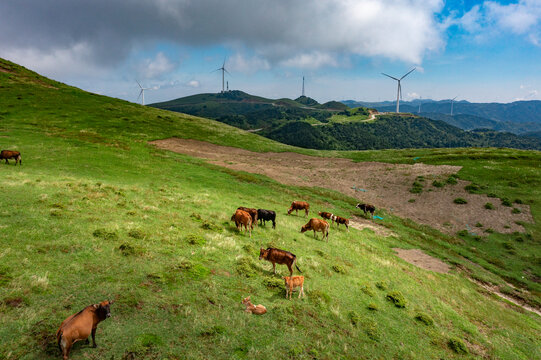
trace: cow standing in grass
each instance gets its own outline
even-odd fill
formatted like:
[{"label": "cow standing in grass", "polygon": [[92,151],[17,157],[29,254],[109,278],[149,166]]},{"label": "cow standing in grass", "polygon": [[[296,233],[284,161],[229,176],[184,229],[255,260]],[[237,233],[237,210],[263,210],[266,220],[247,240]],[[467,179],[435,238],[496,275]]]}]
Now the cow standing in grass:
[{"label": "cow standing in grass", "polygon": [[290,252],[284,250],[273,248],[268,248],[266,249],[260,248],[260,253],[259,260],[264,259],[272,263],[273,265],[273,273],[276,274],[275,265],[276,263],[281,264],[286,264],[290,272],[290,276],[292,276],[293,270],[293,264],[300,273],[301,271],[296,264],[296,256]]},{"label": "cow standing in grass", "polygon": [[258,214],[258,210],[257,210],[253,208],[242,207],[238,207],[238,210],[241,210],[246,212],[250,215],[252,219],[252,224],[251,222],[252,230],[254,225],[257,225]]},{"label": "cow standing in grass", "polygon": [[9,164],[8,159],[13,159],[15,160],[15,164],[16,166],[18,161],[20,166],[21,164],[22,166],[21,156],[20,152],[16,151],[8,150],[2,150],[0,153],[0,160],[5,159],[6,164]]},{"label": "cow standing in grass", "polygon": [[88,306],[76,314],[72,315],[63,321],[56,333],[57,341],[59,348],[62,353],[64,360],[67,360],[72,346],[75,342],[86,339],[87,343],[89,342],[88,338],[91,334],[93,343],[93,348],[97,347],[95,337],[97,326],[100,322],[110,317],[110,305],[114,302],[106,300],[98,304],[95,304]]},{"label": "cow standing in grass", "polygon": [[344,224],[348,232],[349,232],[349,219],[341,217],[336,215],[332,215],[332,221],[337,224],[337,226],[338,228],[340,224]]},{"label": "cow standing in grass", "polygon": [[257,216],[260,222],[260,226],[262,223],[263,225],[268,221],[272,221],[273,226],[272,224],[273,229],[275,229],[275,225],[276,215],[275,211],[262,209],[258,209],[257,212]]},{"label": "cow standing in grass", "polygon": [[320,216],[324,219],[328,220],[332,220],[333,214],[328,212],[320,212],[322,211],[318,212],[319,217]]},{"label": "cow standing in grass", "polygon": [[293,291],[297,286],[299,289],[299,299],[301,296],[301,294],[304,298],[304,292],[303,288],[304,282],[304,276],[292,276],[288,277],[283,277],[283,278],[285,282],[286,294],[286,298],[287,300],[289,294],[289,299],[291,299],[291,296]]},{"label": "cow standing in grass", "polygon": [[375,208],[374,206],[369,204],[360,203],[356,205],[356,208],[358,208],[364,212],[365,216],[366,216],[368,212],[371,214],[371,218],[373,218],[375,210]]},{"label": "cow standing in grass", "polygon": [[236,210],[236,211],[232,216],[230,221],[234,221],[236,226],[239,231],[241,231],[243,224],[245,228],[245,232],[249,230],[250,237],[251,239],[252,219],[251,215],[245,211],[241,210]]},{"label": "cow standing in grass", "polygon": [[296,201],[292,202],[291,206],[288,210],[288,215],[290,215],[293,210],[295,210],[297,215],[298,215],[298,210],[305,210],[305,217],[308,215],[309,211],[309,205],[307,202],[301,201]]},{"label": "cow standing in grass", "polygon": [[326,237],[328,243],[328,235],[329,225],[326,221],[319,219],[315,218],[311,218],[307,224],[303,225],[300,232],[303,233],[309,230],[313,230],[314,232],[314,238],[316,238],[316,231],[321,232],[322,232],[323,236],[322,235],[322,240]]}]

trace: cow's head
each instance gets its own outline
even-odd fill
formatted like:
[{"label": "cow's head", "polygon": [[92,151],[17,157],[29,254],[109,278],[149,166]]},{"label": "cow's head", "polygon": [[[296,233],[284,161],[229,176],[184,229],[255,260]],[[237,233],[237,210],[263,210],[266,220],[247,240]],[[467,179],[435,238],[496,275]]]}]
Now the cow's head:
[{"label": "cow's head", "polygon": [[289,210],[288,208],[287,214],[290,215],[293,209],[292,206]]},{"label": "cow's head", "polygon": [[303,233],[308,230],[309,230],[309,224],[305,224],[307,225],[303,225],[301,228],[301,231],[299,232]]},{"label": "cow's head", "polygon": [[95,304],[94,307],[98,316],[100,320],[103,320],[110,317],[111,315],[110,310],[110,306],[115,301],[111,301],[105,300],[98,304]]},{"label": "cow's head", "polygon": [[262,258],[266,259],[268,255],[269,251],[265,249],[261,248],[260,249],[260,253],[259,260],[264,259]]}]

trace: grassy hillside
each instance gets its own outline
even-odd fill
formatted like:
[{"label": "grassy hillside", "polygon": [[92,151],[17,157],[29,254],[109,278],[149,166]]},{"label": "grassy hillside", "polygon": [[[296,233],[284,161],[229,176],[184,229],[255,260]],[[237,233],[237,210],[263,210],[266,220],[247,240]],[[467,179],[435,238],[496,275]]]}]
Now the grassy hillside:
[{"label": "grassy hillside", "polygon": [[[96,350],[80,343],[74,347],[71,359],[268,359],[281,358],[310,359],[367,358],[371,359],[468,358],[530,359],[541,357],[539,342],[541,323],[538,316],[499,300],[468,280],[461,269],[468,269],[479,279],[499,283],[501,278],[456,254],[460,241],[385,213],[387,227],[397,235],[385,239],[368,230],[332,230],[328,243],[298,232],[305,218],[284,215],[292,199],[304,199],[311,203],[313,212],[324,208],[344,216],[351,216],[354,200],[327,190],[283,186],[264,177],[227,170],[190,157],[156,150],[146,141],[173,136],[196,139],[258,151],[293,151],[322,156],[345,156],[360,160],[411,162],[415,156],[429,163],[447,162],[466,166],[458,175],[485,181],[483,189],[508,194],[510,187],[487,175],[489,163],[504,180],[515,178],[519,186],[510,189],[533,201],[535,219],[539,220],[539,193],[526,187],[539,180],[539,168],[523,176],[502,171],[509,167],[527,171],[530,161],[539,161],[539,153],[502,150],[413,150],[342,153],[305,150],[281,144],[214,121],[173,113],[94,95],[47,79],[0,59],[0,147],[22,151],[23,166],[1,165],[0,204],[0,359],[59,359],[53,335],[63,319],[87,305],[113,297],[112,317],[98,326]],[[270,272],[271,264],[257,261],[258,247],[274,246],[287,249],[298,255],[298,264],[306,278],[306,299],[286,300],[280,277],[287,274],[280,265],[276,277]],[[255,228],[252,240],[235,229],[229,218],[238,205],[275,209],[278,213],[277,228]],[[449,274],[428,273],[397,258],[390,248],[420,246],[456,265]],[[240,298],[250,295],[256,304],[264,304],[270,312],[260,318],[244,313]],[[398,292],[404,297],[406,307],[398,307],[386,298],[399,299]],[[525,238],[525,245],[535,242]]]}]

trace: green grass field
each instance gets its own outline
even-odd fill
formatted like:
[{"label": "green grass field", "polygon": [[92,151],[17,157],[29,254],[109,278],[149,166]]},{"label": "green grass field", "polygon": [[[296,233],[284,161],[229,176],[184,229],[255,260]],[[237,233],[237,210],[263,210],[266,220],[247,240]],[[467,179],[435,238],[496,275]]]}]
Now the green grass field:
[{"label": "green grass field", "polygon": [[[146,142],[172,136],[195,139],[257,151],[294,151],[312,155],[349,157],[361,161],[412,162],[417,155],[426,163],[463,164],[459,177],[471,180],[500,197],[519,198],[530,202],[536,224],[526,226],[531,237],[514,243],[516,254],[539,275],[539,253],[525,254],[525,247],[539,248],[539,153],[491,149],[415,150],[356,152],[322,152],[293,148],[213,121],[162,111],[87,93],[41,77],[5,61],[0,61],[0,147],[21,151],[23,166],[1,165],[0,230],[0,359],[59,359],[54,333],[63,319],[86,306],[108,298],[117,300],[111,307],[113,316],[98,326],[96,350],[79,342],[72,351],[71,359],[361,359],[465,359],[472,358],[525,359],[540,358],[541,318],[493,296],[467,279],[464,268],[475,278],[498,284],[505,280],[505,273],[483,262],[484,254],[469,257],[483,264],[480,268],[465,258],[474,239],[459,239],[387,214],[383,224],[398,235],[386,238],[369,231],[331,229],[328,243],[298,232],[307,219],[285,213],[292,200],[307,200],[313,212],[324,208],[344,216],[352,216],[354,199],[327,190],[284,186],[265,177],[224,169],[184,155],[157,150]],[[306,299],[286,300],[281,277],[287,274],[285,266],[277,266],[278,275],[272,275],[272,264],[258,261],[259,247],[279,247],[295,253],[305,278]],[[251,239],[228,219],[240,205],[277,211],[277,228],[257,227]],[[448,275],[424,271],[397,258],[390,248],[422,248],[456,266]],[[241,298],[250,295],[254,304],[265,304],[269,313],[259,317],[244,313]],[[492,234],[486,242],[505,241],[500,234]],[[401,293],[405,307],[396,306],[390,299],[398,300]],[[534,280],[524,284],[535,291]]]}]

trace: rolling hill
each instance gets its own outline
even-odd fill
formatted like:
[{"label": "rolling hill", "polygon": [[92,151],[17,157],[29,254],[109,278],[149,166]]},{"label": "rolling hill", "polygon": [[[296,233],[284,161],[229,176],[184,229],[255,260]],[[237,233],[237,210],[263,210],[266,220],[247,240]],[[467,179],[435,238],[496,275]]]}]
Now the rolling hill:
[{"label": "rolling hill", "polygon": [[[79,342],[72,349],[71,359],[326,359],[349,358],[455,359],[474,358],[523,359],[540,358],[539,337],[541,326],[539,316],[494,295],[494,289],[539,308],[540,291],[541,175],[537,165],[541,159],[539,152],[504,149],[418,149],[354,152],[320,151],[291,147],[213,120],[139,105],[83,91],[49,79],[0,58],[0,141],[2,149],[20,150],[24,165],[1,164],[0,235],[0,360],[60,358],[54,333],[63,319],[89,305],[112,298],[111,317],[98,325],[96,349]],[[523,223],[524,233],[507,234],[488,231],[481,237],[466,231],[454,236],[394,215],[391,209],[377,209],[380,220],[364,219],[374,227],[392,233],[388,237],[369,229],[331,229],[329,242],[314,239],[312,235],[298,233],[306,218],[284,214],[293,199],[303,199],[312,203],[311,215],[323,208],[348,217],[361,216],[355,209],[356,197],[317,187],[287,185],[265,176],[232,169],[191,156],[158,149],[148,142],[172,137],[194,139],[249,152],[303,154],[332,161],[338,158],[387,163],[390,168],[398,164],[457,165],[460,169],[452,178],[471,182],[470,191],[491,196],[491,202],[508,200],[518,208],[531,208],[532,222]],[[286,273],[281,265],[274,276],[271,264],[257,261],[260,246],[285,248],[296,254],[306,282],[304,299],[286,300],[282,278]],[[277,210],[277,227],[255,227],[252,238],[236,230],[229,218],[239,204]],[[447,274],[424,270],[397,257],[392,249],[420,249],[446,262],[451,269]],[[245,313],[240,299],[249,295],[255,304],[265,304],[269,313],[259,317]],[[412,194],[419,202],[434,189],[426,176],[421,194]],[[450,182],[443,189],[453,189]]]}]

